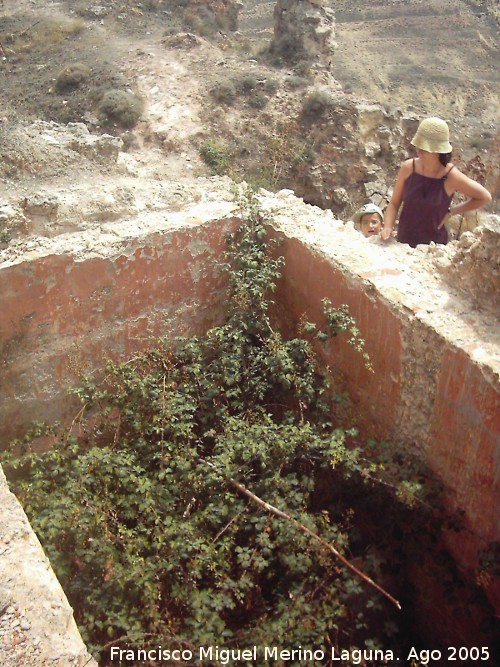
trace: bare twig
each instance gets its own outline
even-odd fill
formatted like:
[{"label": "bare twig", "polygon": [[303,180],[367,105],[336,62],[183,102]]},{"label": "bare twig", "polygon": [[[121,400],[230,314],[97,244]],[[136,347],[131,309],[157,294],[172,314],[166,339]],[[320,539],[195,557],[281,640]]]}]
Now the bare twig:
[{"label": "bare twig", "polygon": [[230,520],[217,534],[212,540],[212,544],[216,542],[229,527],[235,521],[246,511],[247,507],[245,506],[243,509],[230,519]]},{"label": "bare twig", "polygon": [[84,414],[87,407],[87,406],[86,402],[79,410],[73,419],[69,428],[67,429],[66,434],[65,443],[67,443],[69,439],[77,420],[80,420],[80,424],[83,419]]},{"label": "bare twig", "polygon": [[22,36],[29,32],[30,30],[38,24],[42,22],[42,20],[40,19],[32,24],[26,28],[16,33],[13,33],[13,36]]},{"label": "bare twig", "polygon": [[[330,551],[340,562],[357,576],[380,592],[396,606],[401,611],[401,606],[399,602],[383,588],[355,566],[338,551],[335,547],[305,526],[292,516],[268,503],[264,501],[248,489],[242,484],[233,479],[229,479],[229,484],[234,487],[237,491],[251,500],[267,511],[281,518],[288,520],[300,530],[304,532],[317,541]],[[206,460],[200,459],[201,462],[212,468],[216,468],[213,464]]]}]

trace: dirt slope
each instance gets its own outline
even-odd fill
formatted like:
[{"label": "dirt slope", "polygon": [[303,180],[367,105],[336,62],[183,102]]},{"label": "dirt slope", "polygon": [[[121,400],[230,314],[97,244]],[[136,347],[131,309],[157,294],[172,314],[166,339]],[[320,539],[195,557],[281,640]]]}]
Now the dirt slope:
[{"label": "dirt slope", "polygon": [[343,0],[333,0],[331,4],[336,9],[338,47],[335,66],[336,75],[344,86],[367,98],[381,103],[407,107],[413,106],[418,112],[432,113],[454,118],[465,117],[467,122],[477,119],[490,123],[497,122],[500,97],[500,48],[498,40],[498,26],[491,15],[481,11],[479,3],[462,0],[390,1],[358,0],[354,3]]},{"label": "dirt slope", "polygon": [[[223,142],[229,134],[238,152],[232,155],[234,173],[243,175],[243,163],[276,122],[296,115],[307,92],[320,81],[312,70],[303,77],[304,88],[294,91],[286,84],[296,73],[291,69],[268,66],[259,55],[271,38],[274,3],[268,0],[246,0],[241,11],[239,33],[207,32],[199,24],[197,36],[190,35],[175,10],[179,3],[164,1],[153,3],[132,1],[4,0],[0,8],[0,204],[18,205],[34,191],[51,195],[67,191],[63,198],[72,200],[61,208],[66,226],[48,233],[58,233],[101,220],[110,220],[153,207],[181,206],[196,195],[196,177],[212,175],[200,156],[202,142],[219,138]],[[451,0],[330,1],[337,14],[337,52],[331,69],[349,95],[410,111],[440,114],[454,121],[461,148],[483,152],[494,150],[499,106],[499,49],[494,18],[478,9],[480,3]],[[105,132],[120,136],[126,145],[116,164],[63,151],[50,131],[26,129],[37,118],[62,122],[83,121],[93,135]],[[241,96],[232,107],[215,102],[209,92],[214,83],[249,73],[276,86],[266,109],[258,109]],[[108,89],[126,90],[144,99],[143,116],[132,132],[103,121],[98,111],[98,101]],[[81,62],[91,73],[77,88],[57,90],[57,79],[63,67]],[[44,229],[31,226],[24,231],[31,233]]]}]

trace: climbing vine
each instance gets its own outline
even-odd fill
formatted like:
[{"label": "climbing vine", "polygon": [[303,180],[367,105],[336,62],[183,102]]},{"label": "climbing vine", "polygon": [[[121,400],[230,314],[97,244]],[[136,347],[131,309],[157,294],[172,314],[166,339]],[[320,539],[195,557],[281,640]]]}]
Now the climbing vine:
[{"label": "climbing vine", "polygon": [[70,600],[85,640],[107,665],[110,646],[133,647],[162,642],[172,648],[222,644],[234,646],[268,645],[311,646],[330,651],[332,646],[375,646],[394,630],[389,616],[399,603],[376,579],[377,563],[361,539],[344,489],[351,487],[359,494],[382,493],[387,502],[398,504],[401,496],[413,503],[421,490],[392,469],[390,482],[379,483],[384,470],[382,461],[362,450],[354,429],[339,428],[332,416],[336,398],[327,376],[319,371],[312,341],[322,342],[343,334],[365,356],[364,344],[346,307],[336,310],[325,300],[325,325],[303,322],[301,335],[287,340],[273,324],[269,313],[283,261],[270,241],[255,197],[247,191],[240,199],[244,223],[227,238],[227,251],[219,268],[228,275],[226,322],[198,336],[159,341],[147,351],[122,363],[108,362],[99,377],[85,376],[73,391],[81,400],[81,408],[70,430],[51,429],[54,443],[48,452],[35,453],[29,436],[8,457],[9,466],[22,472],[15,488]]}]

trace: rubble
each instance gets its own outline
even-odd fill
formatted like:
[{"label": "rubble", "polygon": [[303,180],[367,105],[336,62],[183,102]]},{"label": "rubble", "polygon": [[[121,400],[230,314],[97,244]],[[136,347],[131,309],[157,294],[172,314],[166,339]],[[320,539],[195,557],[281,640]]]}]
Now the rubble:
[{"label": "rubble", "polygon": [[475,309],[487,309],[497,313],[500,306],[500,217],[495,215],[484,215],[481,219],[481,224],[473,230],[462,233],[458,241],[454,241],[443,248],[443,254],[446,260],[438,260],[433,263],[446,282],[458,288],[472,297]]}]

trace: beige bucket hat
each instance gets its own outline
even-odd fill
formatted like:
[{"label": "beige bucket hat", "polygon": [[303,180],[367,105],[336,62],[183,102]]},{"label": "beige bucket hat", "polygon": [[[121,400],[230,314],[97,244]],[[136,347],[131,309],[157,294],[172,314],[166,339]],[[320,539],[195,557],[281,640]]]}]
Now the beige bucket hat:
[{"label": "beige bucket hat", "polygon": [[420,124],[415,135],[411,141],[413,146],[432,153],[447,154],[452,151],[452,147],[449,141],[449,129],[447,123],[439,117],[431,117],[423,120]]},{"label": "beige bucket hat", "polygon": [[371,214],[375,213],[379,215],[382,222],[384,217],[381,209],[376,205],[372,203],[368,203],[363,206],[354,214],[352,218],[355,224],[359,225],[361,218],[366,214]]}]

